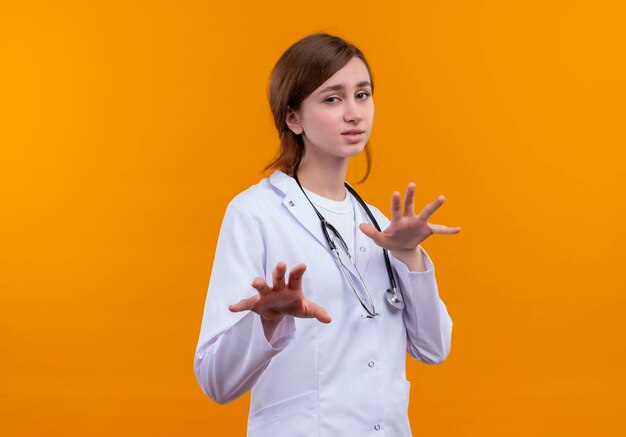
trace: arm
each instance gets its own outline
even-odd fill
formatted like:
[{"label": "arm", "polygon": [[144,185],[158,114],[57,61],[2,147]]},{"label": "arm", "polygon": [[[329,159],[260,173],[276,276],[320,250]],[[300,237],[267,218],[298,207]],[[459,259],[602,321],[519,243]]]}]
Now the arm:
[{"label": "arm", "polygon": [[234,325],[220,335],[213,339],[213,343],[206,345],[203,352],[197,351],[195,359],[195,369],[196,377],[201,387],[206,394],[217,403],[224,404],[232,401],[250,390],[270,363],[272,358],[290,344],[294,337],[295,325],[293,317],[285,317],[278,323],[272,337],[268,340],[265,335],[260,316],[252,312],[248,312]]},{"label": "arm", "polygon": [[410,271],[406,263],[392,256],[391,261],[405,301],[405,308],[403,316],[407,333],[407,352],[415,359],[427,364],[438,364],[443,362],[450,352],[451,345],[452,321],[443,302],[439,296],[433,264],[428,255],[420,246],[420,256],[425,267],[425,271]]},{"label": "arm", "polygon": [[422,209],[419,214],[414,215],[413,204],[415,185],[411,182],[407,188],[403,213],[399,193],[395,192],[392,196],[391,208],[392,212],[392,221],[388,220],[380,211],[376,210],[385,229],[380,233],[371,225],[361,224],[360,229],[378,245],[389,250],[393,267],[405,300],[405,309],[403,315],[407,332],[407,350],[412,357],[425,363],[432,364],[441,363],[450,352],[452,322],[445,305],[439,297],[433,263],[419,244],[432,234],[454,234],[459,232],[460,228],[449,228],[443,225],[428,224],[427,220],[441,205],[445,199],[442,195],[436,200]]},{"label": "arm", "polygon": [[[315,318],[324,323],[330,323],[331,319],[324,309],[305,297],[302,288],[302,279],[307,266],[303,263],[292,268],[286,281],[286,264],[280,261],[272,272],[272,286],[265,281],[264,266],[268,244],[263,238],[263,228],[259,222],[230,204],[225,217],[219,237],[195,362],[196,377],[204,392],[218,403],[229,402],[246,392],[255,384],[274,356],[288,346],[294,338],[295,324],[293,317]],[[246,280],[255,276],[250,285]],[[228,305],[238,299],[237,303]]]},{"label": "arm", "polygon": [[199,384],[204,392],[217,403],[227,403],[247,392],[254,384],[273,358],[293,340],[295,333],[295,324],[293,318],[286,316],[274,324],[272,332],[266,337],[260,316],[252,312],[234,313],[227,310],[230,303],[255,295],[256,291],[251,285],[252,279],[259,276],[265,277],[264,267],[265,247],[259,223],[231,202],[226,212],[218,240],[204,311],[200,335],[194,360],[194,371]]}]

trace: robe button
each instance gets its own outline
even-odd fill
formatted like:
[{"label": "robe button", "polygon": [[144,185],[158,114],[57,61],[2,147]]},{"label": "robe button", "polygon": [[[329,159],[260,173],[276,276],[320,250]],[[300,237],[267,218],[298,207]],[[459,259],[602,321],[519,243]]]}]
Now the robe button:
[{"label": "robe button", "polygon": [[375,424],[374,426],[374,430],[378,431],[381,428],[379,424]]},{"label": "robe button", "polygon": [[366,250],[366,248],[364,247],[360,247],[360,251],[363,252],[367,251]]},{"label": "robe button", "polygon": [[373,361],[369,361],[371,362],[368,362],[368,365],[370,368],[374,367],[375,363]]},{"label": "robe button", "polygon": [[289,205],[293,207],[294,206],[295,206],[294,202],[290,200],[288,203],[289,203]]}]

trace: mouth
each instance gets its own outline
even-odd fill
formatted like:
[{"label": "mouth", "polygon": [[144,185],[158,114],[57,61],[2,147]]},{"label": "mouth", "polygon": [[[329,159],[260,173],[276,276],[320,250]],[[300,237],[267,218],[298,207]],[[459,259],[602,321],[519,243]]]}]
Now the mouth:
[{"label": "mouth", "polygon": [[353,129],[354,130],[350,130],[343,132],[342,131],[342,135],[354,135],[363,134],[364,132],[363,130]]},{"label": "mouth", "polygon": [[363,139],[364,135],[364,131],[355,129],[353,130],[346,131],[341,134],[349,143],[357,143]]}]

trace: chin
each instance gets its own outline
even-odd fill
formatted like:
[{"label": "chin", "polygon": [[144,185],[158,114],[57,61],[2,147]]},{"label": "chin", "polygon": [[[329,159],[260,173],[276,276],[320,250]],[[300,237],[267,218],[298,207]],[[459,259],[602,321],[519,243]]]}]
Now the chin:
[{"label": "chin", "polygon": [[347,156],[351,157],[359,155],[365,148],[366,143],[360,144],[362,143],[357,143],[353,145],[352,144],[349,150],[347,152]]}]

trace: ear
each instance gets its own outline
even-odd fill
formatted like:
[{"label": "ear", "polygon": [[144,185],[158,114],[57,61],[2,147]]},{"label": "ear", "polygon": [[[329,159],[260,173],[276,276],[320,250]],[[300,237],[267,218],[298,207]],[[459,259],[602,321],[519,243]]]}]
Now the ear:
[{"label": "ear", "polygon": [[300,116],[298,112],[289,107],[288,107],[285,121],[287,125],[291,131],[298,135],[302,134],[304,130],[303,129],[300,123]]}]

